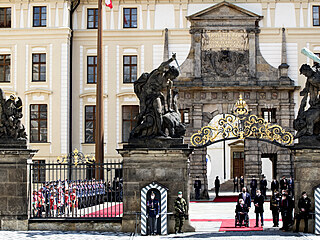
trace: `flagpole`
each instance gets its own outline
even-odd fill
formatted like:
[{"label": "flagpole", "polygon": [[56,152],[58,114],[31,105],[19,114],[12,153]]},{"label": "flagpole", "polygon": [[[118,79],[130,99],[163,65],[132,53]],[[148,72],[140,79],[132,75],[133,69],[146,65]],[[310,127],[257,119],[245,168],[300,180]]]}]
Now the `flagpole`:
[{"label": "flagpole", "polygon": [[102,69],[102,0],[98,0],[98,18],[97,51],[97,72],[96,95],[96,115],[95,138],[95,153],[96,163],[98,163],[98,169],[95,169],[95,179],[103,179],[103,171],[102,164],[104,161],[104,132],[103,109],[103,92]]}]

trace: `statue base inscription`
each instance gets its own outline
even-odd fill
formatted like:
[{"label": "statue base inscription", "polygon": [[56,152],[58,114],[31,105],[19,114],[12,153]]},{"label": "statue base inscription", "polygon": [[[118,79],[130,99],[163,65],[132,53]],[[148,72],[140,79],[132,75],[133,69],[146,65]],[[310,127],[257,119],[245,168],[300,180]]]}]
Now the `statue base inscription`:
[{"label": "statue base inscription", "polygon": [[[189,170],[189,156],[193,150],[182,144],[181,140],[170,139],[160,140],[155,138],[147,141],[162,142],[161,147],[165,144],[175,143],[177,142],[181,144],[180,148],[158,148],[154,145],[148,149],[147,146],[142,147],[141,142],[134,142],[141,147],[134,146],[133,144],[124,145],[123,149],[119,149],[118,152],[123,156],[123,176],[124,182],[123,191],[125,195],[123,202],[124,215],[122,221],[122,231],[127,232],[134,232],[137,225],[138,227],[137,231],[140,232],[140,228],[141,224],[140,220],[141,202],[141,189],[143,188],[152,182],[157,182],[167,187],[168,189],[168,229],[168,233],[173,233],[175,223],[173,214],[174,212],[174,202],[179,191],[183,191],[183,197],[189,204],[189,198],[190,194],[189,187],[189,178],[188,174]],[[189,232],[195,230],[186,220],[184,226],[184,231]]]}]

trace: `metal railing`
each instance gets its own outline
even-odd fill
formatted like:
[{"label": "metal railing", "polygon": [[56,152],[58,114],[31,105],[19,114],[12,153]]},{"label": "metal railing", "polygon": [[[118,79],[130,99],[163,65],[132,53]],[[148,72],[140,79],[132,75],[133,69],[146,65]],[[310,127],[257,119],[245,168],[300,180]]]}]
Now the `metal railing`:
[{"label": "metal railing", "polygon": [[123,203],[122,160],[118,159],[103,163],[66,163],[46,163],[43,161],[32,162],[29,166],[29,219],[86,219],[90,220],[95,219],[111,219],[109,220],[121,219],[123,212]]}]

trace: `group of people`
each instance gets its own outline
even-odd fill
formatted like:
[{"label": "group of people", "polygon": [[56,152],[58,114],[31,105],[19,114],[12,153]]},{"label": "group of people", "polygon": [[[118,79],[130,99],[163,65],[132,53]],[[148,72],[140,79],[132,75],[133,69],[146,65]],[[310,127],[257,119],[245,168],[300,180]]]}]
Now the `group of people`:
[{"label": "group of people", "polygon": [[104,203],[106,194],[111,194],[111,199],[113,195],[114,201],[122,200],[121,191],[122,193],[121,181],[117,178],[115,178],[111,187],[110,180],[107,184],[105,181],[92,179],[90,180],[80,180],[72,181],[67,179],[48,182],[44,182],[42,186],[38,189],[34,189],[32,195],[32,217],[49,217],[68,216],[72,217],[77,216],[77,210]]},{"label": "group of people", "polygon": [[[271,183],[271,187],[272,193],[270,201],[270,210],[272,211],[273,221],[273,227],[279,227],[279,216],[281,212],[283,226],[279,229],[287,232],[294,222],[293,212],[294,206],[294,182],[292,178],[287,179],[284,175],[279,182],[275,178]],[[251,206],[252,198],[254,204],[256,216],[256,223],[255,227],[259,227],[259,217],[261,220],[261,226],[263,226],[264,201],[266,197],[267,182],[265,176],[262,176],[262,180],[260,180],[260,189],[257,190],[257,180],[253,177],[250,184],[251,192],[251,196],[247,191],[246,187],[242,187],[242,193],[239,194],[238,201],[236,208],[236,216],[240,223],[240,224],[246,220]],[[311,200],[307,196],[307,192],[302,192],[301,196],[298,202],[299,211],[296,215],[296,231],[299,231],[299,229],[301,218],[305,221],[304,233],[308,231],[308,219],[311,207]],[[237,184],[236,178],[235,178],[233,183]]]},{"label": "group of people", "polygon": [[[239,222],[240,222],[240,226],[243,224],[241,223],[247,219],[248,219],[248,213],[251,207],[251,204],[252,200],[250,195],[245,187],[243,187],[241,192],[238,196],[238,201],[235,212],[236,212],[236,216]],[[256,223],[255,227],[259,227],[259,217],[261,222],[261,226],[263,226],[264,222],[263,215],[264,209],[263,204],[264,206],[264,201],[265,199],[260,190],[256,190],[256,193],[253,199],[254,207],[255,207],[256,219]]]}]

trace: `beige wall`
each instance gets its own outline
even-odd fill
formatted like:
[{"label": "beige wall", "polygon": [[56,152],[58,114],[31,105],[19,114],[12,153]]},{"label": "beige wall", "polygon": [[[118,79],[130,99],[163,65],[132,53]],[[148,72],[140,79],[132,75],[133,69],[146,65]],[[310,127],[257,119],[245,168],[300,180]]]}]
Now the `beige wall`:
[{"label": "beige wall", "polygon": [[[23,120],[29,135],[29,105],[33,103],[48,103],[48,143],[36,144],[30,144],[31,147],[40,150],[35,159],[41,159],[54,160],[58,156],[68,151],[68,118],[69,40],[70,36],[69,21],[69,11],[70,5],[68,1],[41,1],[37,2],[0,0],[0,7],[12,6],[12,29],[0,29],[0,54],[11,53],[11,82],[7,84],[1,83],[0,87],[4,89],[7,94],[14,93],[22,98],[24,105],[24,116]],[[190,42],[189,25],[185,16],[205,8],[220,1],[184,1],[161,1],[161,4],[154,1],[120,1],[113,1],[114,10],[104,7],[103,12],[103,56],[104,66],[103,70],[105,115],[105,158],[119,157],[115,149],[121,147],[122,125],[121,109],[123,105],[138,105],[138,101],[133,92],[133,84],[122,84],[123,55],[138,55],[138,76],[143,72],[149,72],[162,61],[164,37],[164,27],[169,27],[169,50],[177,52],[180,65],[184,59],[179,56],[186,56],[189,51]],[[264,16],[261,22],[260,47],[263,54],[268,61],[272,61],[274,65],[280,64],[281,26],[286,27],[287,31],[288,55],[288,61],[291,66],[291,76],[295,76],[296,85],[304,86],[305,78],[298,73],[298,67],[304,63],[312,63],[305,56],[300,53],[300,48],[307,47],[314,52],[320,52],[320,34],[319,27],[312,27],[312,5],[317,4],[317,1],[302,1],[298,2],[286,1],[252,1],[230,1]],[[96,55],[96,30],[87,29],[87,9],[97,5],[97,1],[81,2],[74,14],[73,75],[73,148],[77,148],[86,153],[94,153],[94,144],[84,144],[84,106],[95,104],[95,84],[86,84],[86,66],[87,56]],[[47,81],[43,83],[31,83],[31,59],[32,53],[47,53]],[[122,12],[124,7],[137,7],[138,17],[138,29],[122,29],[123,19]],[[47,6],[47,28],[32,28],[32,8],[34,6]],[[285,8],[292,14],[280,13]],[[298,106],[299,97],[297,92],[295,98]]]}]

